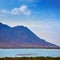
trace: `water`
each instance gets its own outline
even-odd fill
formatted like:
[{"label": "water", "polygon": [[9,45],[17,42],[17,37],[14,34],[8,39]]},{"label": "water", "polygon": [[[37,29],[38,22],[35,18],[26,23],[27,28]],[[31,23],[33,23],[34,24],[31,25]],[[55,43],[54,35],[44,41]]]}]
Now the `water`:
[{"label": "water", "polygon": [[0,57],[27,57],[25,56],[30,57],[41,56],[48,57],[46,56],[53,57],[60,57],[60,49],[0,49]]}]

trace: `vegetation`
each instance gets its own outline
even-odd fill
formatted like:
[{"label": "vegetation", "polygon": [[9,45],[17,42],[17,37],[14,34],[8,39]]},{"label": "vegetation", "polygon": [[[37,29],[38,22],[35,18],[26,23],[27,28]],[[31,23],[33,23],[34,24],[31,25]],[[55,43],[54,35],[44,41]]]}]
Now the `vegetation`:
[{"label": "vegetation", "polygon": [[60,60],[60,57],[16,57],[14,58],[10,57],[6,57],[4,58],[0,58],[0,60]]}]

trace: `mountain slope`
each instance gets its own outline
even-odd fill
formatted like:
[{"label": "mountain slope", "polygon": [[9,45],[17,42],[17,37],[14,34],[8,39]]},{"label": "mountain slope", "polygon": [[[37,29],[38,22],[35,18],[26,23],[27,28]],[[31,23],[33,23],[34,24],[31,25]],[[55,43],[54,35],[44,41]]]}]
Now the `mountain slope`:
[{"label": "mountain slope", "polygon": [[10,27],[7,25],[0,23],[0,48],[28,48],[26,47],[33,48],[31,47],[40,48],[59,48],[59,47],[51,43],[44,41],[46,40],[41,39],[38,37],[31,31],[26,27],[22,26]]}]

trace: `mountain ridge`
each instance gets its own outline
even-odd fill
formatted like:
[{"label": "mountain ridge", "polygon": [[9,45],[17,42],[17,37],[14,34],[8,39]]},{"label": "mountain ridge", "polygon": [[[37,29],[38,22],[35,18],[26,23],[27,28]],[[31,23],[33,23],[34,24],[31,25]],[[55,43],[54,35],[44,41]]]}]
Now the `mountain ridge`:
[{"label": "mountain ridge", "polygon": [[26,47],[31,48],[58,48],[60,47],[56,45],[48,42],[43,39],[40,38],[31,31],[31,30],[24,26],[19,26],[11,27],[7,25],[0,22],[0,48],[13,48],[11,47],[16,48],[22,48],[20,47],[24,48],[28,48]]}]

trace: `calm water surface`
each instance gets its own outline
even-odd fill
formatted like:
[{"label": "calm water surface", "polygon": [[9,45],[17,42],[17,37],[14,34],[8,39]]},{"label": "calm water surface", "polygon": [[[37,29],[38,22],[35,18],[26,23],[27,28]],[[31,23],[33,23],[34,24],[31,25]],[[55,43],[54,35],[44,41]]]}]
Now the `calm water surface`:
[{"label": "calm water surface", "polygon": [[42,56],[47,57],[45,56],[54,57],[60,57],[60,49],[0,49],[0,57],[27,57],[25,56],[30,57],[35,56],[33,57],[38,56]]}]

